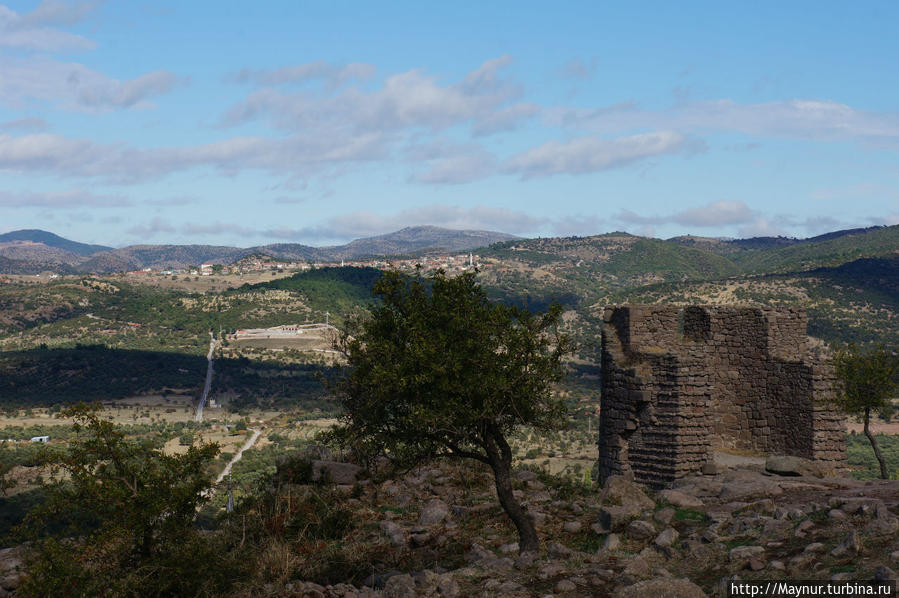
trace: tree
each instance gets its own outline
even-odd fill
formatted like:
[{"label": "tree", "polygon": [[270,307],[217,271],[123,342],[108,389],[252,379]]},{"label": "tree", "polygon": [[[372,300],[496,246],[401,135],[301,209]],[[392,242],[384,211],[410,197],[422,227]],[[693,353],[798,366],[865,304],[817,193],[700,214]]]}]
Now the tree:
[{"label": "tree", "polygon": [[29,513],[18,532],[32,541],[28,562],[28,576],[19,592],[24,596],[180,596],[218,595],[234,582],[240,568],[218,538],[200,533],[192,522],[212,483],[205,468],[218,453],[218,446],[211,444],[190,447],[183,455],[166,455],[155,449],[152,442],[129,440],[117,426],[101,418],[97,409],[82,404],[62,411],[63,416],[74,418],[76,435],[66,450],[48,448],[42,460],[53,474],[47,486],[47,500]]},{"label": "tree", "polygon": [[835,374],[838,380],[836,403],[841,410],[848,414],[862,418],[864,432],[872,447],[880,466],[881,478],[885,479],[889,478],[886,464],[876,440],[869,427],[871,413],[875,412],[888,421],[893,411],[892,397],[899,385],[899,357],[893,353],[888,352],[882,345],[865,351],[852,344],[848,348],[838,353],[834,361]]},{"label": "tree", "polygon": [[425,281],[389,271],[375,283],[374,293],[381,303],[370,306],[367,316],[349,320],[336,343],[348,360],[346,375],[335,386],[345,413],[330,437],[365,453],[385,455],[397,465],[408,466],[441,457],[472,459],[487,464],[492,470],[499,502],[518,530],[521,552],[535,551],[540,547],[533,520],[514,497],[511,479],[512,452],[507,437],[517,426],[528,425],[541,431],[561,427],[566,412],[562,401],[552,391],[552,385],[562,377],[561,357],[572,348],[568,337],[557,332],[562,307],[553,304],[545,314],[534,315],[524,309],[489,301],[471,271],[451,279],[440,270]]}]

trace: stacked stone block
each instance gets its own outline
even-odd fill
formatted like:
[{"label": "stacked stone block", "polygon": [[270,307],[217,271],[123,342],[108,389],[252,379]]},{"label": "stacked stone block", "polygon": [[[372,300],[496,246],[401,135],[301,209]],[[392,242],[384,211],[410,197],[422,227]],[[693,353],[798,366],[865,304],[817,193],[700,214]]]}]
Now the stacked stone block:
[{"label": "stacked stone block", "polygon": [[599,448],[599,470],[602,478],[615,474],[629,474],[656,488],[697,470],[712,457],[713,447],[744,449],[767,453],[792,454],[820,461],[833,470],[843,467],[845,453],[842,418],[823,401],[832,393],[833,377],[828,365],[807,360],[806,314],[801,310],[697,306],[680,309],[673,305],[608,307],[604,316],[602,352],[602,395]]}]

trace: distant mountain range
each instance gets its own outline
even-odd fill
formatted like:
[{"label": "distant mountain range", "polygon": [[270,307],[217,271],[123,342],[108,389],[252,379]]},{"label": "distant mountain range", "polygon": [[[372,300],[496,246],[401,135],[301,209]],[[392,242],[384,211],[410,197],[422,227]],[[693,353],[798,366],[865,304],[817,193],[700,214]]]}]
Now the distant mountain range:
[{"label": "distant mountain range", "polygon": [[355,240],[342,246],[314,247],[298,244],[274,244],[244,248],[203,245],[134,245],[116,249],[104,246],[79,243],[42,230],[20,230],[0,235],[0,273],[15,274],[30,274],[50,270],[61,273],[105,273],[146,268],[177,268],[204,263],[229,264],[249,255],[262,254],[284,260],[335,261],[397,255],[419,255],[431,252],[460,252],[488,246],[494,243],[516,239],[513,235],[493,231],[453,230],[432,226],[408,227],[393,233]]}]

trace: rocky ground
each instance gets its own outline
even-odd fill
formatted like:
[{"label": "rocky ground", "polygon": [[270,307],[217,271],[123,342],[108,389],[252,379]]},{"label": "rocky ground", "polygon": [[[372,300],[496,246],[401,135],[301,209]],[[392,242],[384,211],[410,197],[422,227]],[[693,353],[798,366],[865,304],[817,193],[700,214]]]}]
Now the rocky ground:
[{"label": "rocky ground", "polygon": [[[708,467],[705,474],[684,478],[669,489],[653,494],[621,477],[610,478],[602,489],[590,490],[527,470],[517,472],[516,493],[534,517],[544,546],[540,554],[519,555],[515,532],[496,503],[488,472],[452,463],[413,471],[397,479],[342,486],[344,505],[359,523],[353,529],[355,546],[371,561],[371,572],[366,578],[348,577],[353,583],[316,583],[291,579],[291,575],[247,589],[247,595],[344,598],[432,596],[446,598],[476,596],[530,597],[535,596],[691,597],[720,596],[728,580],[850,580],[895,579],[899,561],[899,481],[863,482],[849,479],[816,477],[814,468],[794,458],[769,460],[766,467],[734,468]],[[20,573],[15,570],[19,556],[13,551],[0,552],[0,598],[14,589]],[[354,474],[352,466],[335,466],[336,481],[348,482]]]}]

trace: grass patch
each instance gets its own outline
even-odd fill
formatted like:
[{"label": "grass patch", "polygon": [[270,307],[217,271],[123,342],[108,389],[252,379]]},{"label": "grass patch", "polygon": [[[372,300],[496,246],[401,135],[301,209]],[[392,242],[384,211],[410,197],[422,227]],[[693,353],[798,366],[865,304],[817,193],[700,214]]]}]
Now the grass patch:
[{"label": "grass patch", "polygon": [[724,542],[728,550],[742,546],[746,546],[751,544],[751,540],[743,538],[745,539],[734,539]]},{"label": "grass patch", "polygon": [[677,509],[673,518],[677,521],[695,523],[701,523],[709,520],[709,516],[705,513],[700,511],[689,509]]}]

